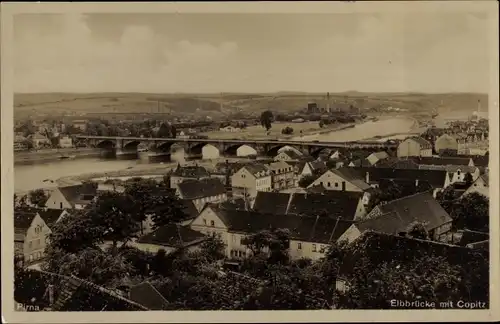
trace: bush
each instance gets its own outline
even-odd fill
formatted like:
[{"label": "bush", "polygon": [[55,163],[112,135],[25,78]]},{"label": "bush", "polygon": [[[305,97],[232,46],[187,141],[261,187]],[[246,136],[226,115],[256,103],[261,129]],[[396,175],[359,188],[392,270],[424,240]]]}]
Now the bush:
[{"label": "bush", "polygon": [[293,134],[294,131],[292,127],[286,126],[288,127],[283,128],[281,132],[283,134],[288,135]]}]

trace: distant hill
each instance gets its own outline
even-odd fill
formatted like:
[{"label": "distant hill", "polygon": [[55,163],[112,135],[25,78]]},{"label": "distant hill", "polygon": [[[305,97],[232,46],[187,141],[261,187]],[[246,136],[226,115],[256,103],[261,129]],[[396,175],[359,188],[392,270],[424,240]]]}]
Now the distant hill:
[{"label": "distant hill", "polygon": [[[181,115],[228,115],[235,112],[259,113],[267,109],[278,112],[295,111],[305,108],[308,102],[316,102],[321,106],[326,106],[326,93],[312,93],[283,91],[275,93],[242,93],[196,94],[114,93],[58,93],[14,94],[15,117],[28,116],[33,113],[45,115],[61,114],[70,112],[74,114],[97,113],[143,113],[160,112]],[[439,94],[411,93],[365,93],[354,91],[340,93],[330,93],[330,100],[331,106],[338,104],[351,104],[362,109],[367,109],[388,107],[401,108],[415,113],[431,111],[435,109],[447,111],[458,111],[471,112],[477,108],[478,99],[482,104],[482,109],[487,110],[488,98],[487,94],[461,93]]]}]

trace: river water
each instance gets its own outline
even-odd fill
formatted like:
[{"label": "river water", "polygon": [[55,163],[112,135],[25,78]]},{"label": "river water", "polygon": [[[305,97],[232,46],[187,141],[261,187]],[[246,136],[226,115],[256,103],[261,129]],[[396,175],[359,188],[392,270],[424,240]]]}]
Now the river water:
[{"label": "river water", "polygon": [[[129,169],[145,163],[143,160],[105,160],[97,158],[90,158],[86,159],[64,160],[39,164],[25,165],[16,165],[14,171],[15,192],[23,192],[38,188],[52,188],[58,185],[54,182],[59,178],[99,172],[106,172]],[[413,124],[413,120],[404,118],[391,118],[357,125],[356,127],[325,134],[307,135],[300,138],[301,140],[338,141],[350,141],[359,140],[376,136],[382,136],[392,134],[409,132]],[[215,158],[215,156],[203,156],[207,158]]]}]

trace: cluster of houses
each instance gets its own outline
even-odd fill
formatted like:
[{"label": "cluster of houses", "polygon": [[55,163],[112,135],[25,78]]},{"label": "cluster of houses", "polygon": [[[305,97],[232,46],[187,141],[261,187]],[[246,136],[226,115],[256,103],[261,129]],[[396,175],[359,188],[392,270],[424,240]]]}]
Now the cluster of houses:
[{"label": "cluster of houses", "polygon": [[37,133],[30,135],[26,137],[21,134],[15,134],[14,139],[14,151],[21,151],[28,150],[30,147],[34,149],[38,149],[55,147],[62,148],[70,148],[74,147],[73,139],[69,136],[63,136],[58,133],[53,135],[55,137],[49,137],[38,132]]},{"label": "cluster of houses", "polygon": [[[240,259],[252,253],[244,244],[244,238],[262,230],[282,228],[289,229],[291,234],[290,253],[291,258],[320,258],[329,244],[342,240],[352,241],[367,231],[376,231],[394,235],[404,232],[411,223],[417,221],[424,223],[432,238],[437,241],[444,240],[451,228],[452,219],[436,200],[437,193],[451,186],[459,188],[464,196],[475,191],[489,198],[488,158],[484,156],[474,157],[437,157],[424,154],[403,157],[391,156],[385,152],[373,152],[368,154],[361,164],[349,160],[346,152],[335,151],[328,154],[328,159],[336,163],[325,162],[321,157],[315,160],[291,149],[281,150],[272,162],[255,160],[231,163],[227,161],[217,164],[212,171],[198,165],[184,166],[178,165],[170,174],[170,189],[160,188],[157,195],[175,192],[183,204],[186,218],[180,222],[153,231],[151,219],[147,219],[143,225],[140,238],[131,244],[146,251],[154,252],[160,250],[173,251],[181,245],[196,250],[208,235],[219,235],[226,245],[226,256],[230,259]],[[47,237],[52,226],[73,210],[84,209],[103,190],[124,190],[119,186],[83,184],[56,188],[52,191],[46,203],[46,208],[15,209],[16,250],[28,263],[42,259]],[[390,184],[397,184],[405,192],[402,198],[387,202],[369,209],[371,198],[377,188],[383,189]],[[408,139],[410,150],[420,145],[419,151],[428,150],[421,140]],[[306,186],[298,187],[299,180],[307,176],[313,176],[314,180]]]}]

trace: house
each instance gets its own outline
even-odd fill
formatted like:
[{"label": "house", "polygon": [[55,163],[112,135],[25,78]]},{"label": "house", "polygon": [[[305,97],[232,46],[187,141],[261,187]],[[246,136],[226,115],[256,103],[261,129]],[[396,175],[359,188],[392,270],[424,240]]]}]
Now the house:
[{"label": "house", "polygon": [[297,186],[295,176],[294,168],[290,165],[283,161],[279,161],[277,162],[273,162],[267,165],[267,168],[271,171],[272,181],[272,188],[275,190],[282,190],[295,187]]},{"label": "house", "polygon": [[264,214],[252,211],[223,210],[215,206],[207,206],[190,225],[193,230],[199,231],[207,235],[219,235],[226,246],[225,254],[229,258],[238,259],[251,255],[251,251],[244,243],[246,237],[264,230],[281,229],[288,229],[291,235],[289,253],[291,259],[309,258],[315,260],[323,257],[329,245],[337,240],[354,222],[326,217],[315,217],[292,215],[276,215]]},{"label": "house", "polygon": [[477,193],[489,198],[489,175],[487,174],[483,174],[477,178],[469,188],[465,191],[463,195],[467,195],[473,193]]},{"label": "house", "polygon": [[337,160],[341,158],[342,154],[339,150],[335,150],[337,151],[332,152],[329,157],[329,159],[333,160]]},{"label": "house", "polygon": [[272,173],[266,166],[259,164],[247,164],[241,168],[231,176],[231,181],[233,196],[238,197],[247,197],[253,200],[256,196],[258,191],[272,191]]},{"label": "house", "polygon": [[424,165],[441,166],[446,165],[467,166],[474,167],[474,160],[469,157],[415,157],[410,160],[412,160],[419,165]]},{"label": "house", "polygon": [[378,151],[380,152],[375,152],[370,154],[366,159],[372,165],[374,165],[378,163],[383,160],[388,159],[389,157],[388,153],[384,151]]},{"label": "house", "polygon": [[419,168],[419,164],[412,159],[402,158],[404,159],[396,158],[388,158],[390,159],[382,160],[374,166],[378,167],[400,169],[417,169]]},{"label": "house", "polygon": [[219,203],[227,200],[227,195],[225,186],[219,179],[213,178],[207,178],[209,179],[195,180],[186,180],[177,184],[177,188],[176,191],[178,196],[182,199],[192,201],[198,211],[202,209],[206,203]]},{"label": "house", "polygon": [[344,167],[342,168],[329,170],[324,173],[310,185],[308,188],[314,187],[319,185],[322,186],[328,190],[347,191],[363,192],[371,189],[371,188],[362,176],[352,168],[348,167]]},{"label": "house", "polygon": [[33,147],[37,149],[45,147],[49,147],[51,146],[51,142],[50,139],[43,135],[39,133],[36,133],[31,136],[31,140],[33,144]]},{"label": "house", "polygon": [[257,196],[253,205],[252,210],[263,214],[317,216],[335,218],[339,218],[345,220],[352,220],[362,217],[366,214],[366,207],[363,200],[364,194],[360,192],[336,191],[331,191],[325,190],[321,193],[287,193],[265,192],[258,192]]},{"label": "house", "polygon": [[56,311],[79,312],[84,311],[88,312],[97,311],[145,311],[150,309],[130,300],[118,292],[110,290],[74,276],[69,277],[57,274],[34,269],[24,269],[16,275],[16,281],[24,283],[21,285],[15,285],[14,298],[18,306],[28,305],[36,309],[43,311]]},{"label": "house", "polygon": [[170,175],[170,188],[176,188],[177,184],[178,184],[186,180],[199,180],[209,178],[210,176],[209,172],[203,167],[198,165],[192,166],[181,166],[179,163],[176,168]]},{"label": "house", "polygon": [[340,239],[345,239],[350,242],[360,236],[364,231],[373,231],[397,235],[401,233],[405,233],[410,225],[415,222],[421,222],[429,233],[429,237],[434,240],[439,240],[451,230],[452,218],[428,192],[423,192],[377,205],[363,220],[353,225]]},{"label": "house", "polygon": [[67,136],[62,136],[64,137],[59,137],[59,146],[62,148],[69,148],[73,147],[73,141],[71,137]]},{"label": "house", "polygon": [[397,156],[400,157],[425,156],[432,156],[432,144],[426,140],[420,137],[411,137],[406,139],[400,143],[397,149]]},{"label": "house", "polygon": [[351,160],[348,164],[349,167],[369,167],[373,166],[369,160],[365,158],[361,159],[359,159]]},{"label": "house", "polygon": [[53,190],[50,194],[45,206],[50,209],[82,209],[91,202],[92,202],[97,194],[97,188],[90,184],[80,184],[76,185],[60,187]]},{"label": "house", "polygon": [[452,135],[445,133],[435,139],[434,145],[435,151],[440,154],[447,151],[457,152],[465,148],[466,146],[467,139],[466,135],[460,133]]},{"label": "house", "polygon": [[115,191],[121,193],[122,193],[125,191],[125,187],[123,185],[114,183],[98,183],[97,192],[98,193],[102,192]]},{"label": "house", "polygon": [[299,161],[302,159],[303,155],[298,153],[296,150],[283,150],[285,151],[278,152],[278,154],[274,157],[274,161],[283,161],[288,162],[295,161]]},{"label": "house", "polygon": [[451,183],[462,182],[464,181],[466,174],[470,174],[472,176],[472,180],[475,181],[480,175],[480,170],[475,167],[466,166],[450,165],[419,165],[419,170],[443,170],[447,172],[451,175]]},{"label": "house", "polygon": [[85,120],[74,120],[72,123],[73,127],[80,129],[81,131],[85,131],[87,128],[87,121]]},{"label": "house", "polygon": [[137,285],[130,287],[128,294],[128,298],[132,301],[137,303],[146,307],[150,310],[168,310],[169,303],[161,293],[149,282],[145,281]]},{"label": "house", "polygon": [[64,216],[65,211],[55,210],[47,210],[31,208],[16,208],[14,211],[14,240],[15,254],[21,256],[25,262],[31,262],[44,258],[45,248],[48,242],[48,237],[51,232],[51,226],[57,222],[60,218]]},{"label": "house", "polygon": [[199,249],[200,245],[206,238],[206,236],[197,231],[192,230],[189,226],[184,226],[177,224],[169,224],[160,227],[154,231],[140,237],[136,242],[132,243],[133,246],[145,252],[156,253],[162,248],[168,254],[173,252],[180,248],[184,248],[193,251]]},{"label": "house", "polygon": [[27,143],[28,139],[21,135],[15,135],[14,140],[14,151],[21,151],[29,149]]},{"label": "house", "polygon": [[439,191],[448,187],[451,183],[451,179],[447,171],[443,170],[432,170],[410,169],[377,168],[352,168],[360,174],[364,174],[366,183],[373,187],[379,187],[379,184],[383,179],[388,180],[405,180],[414,182],[417,187],[419,182],[426,183],[431,186],[434,196]]},{"label": "house", "polygon": [[301,169],[299,176],[301,178],[318,174],[318,173],[326,171],[327,169],[325,162],[316,160],[309,162],[305,162],[302,168]]}]

